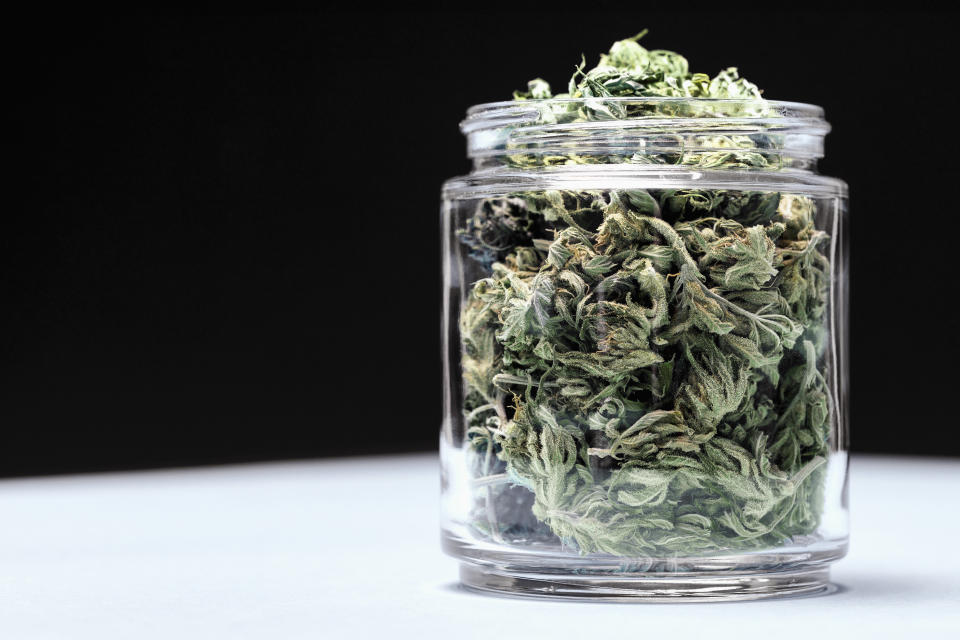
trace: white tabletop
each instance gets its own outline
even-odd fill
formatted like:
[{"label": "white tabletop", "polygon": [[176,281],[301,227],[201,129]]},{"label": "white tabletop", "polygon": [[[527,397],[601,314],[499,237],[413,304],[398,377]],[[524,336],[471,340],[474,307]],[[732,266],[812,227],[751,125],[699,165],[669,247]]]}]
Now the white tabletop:
[{"label": "white tabletop", "polygon": [[724,604],[612,604],[555,602],[476,595],[457,587],[457,564],[439,551],[437,513],[438,478],[436,457],[421,455],[0,481],[0,636],[6,640],[60,639],[241,638],[443,638],[450,639],[595,638],[592,628],[637,629],[637,637],[664,631],[672,638],[795,638],[960,637],[960,556],[957,539],[960,522],[960,461],[854,456],[852,464],[852,535],[850,555],[834,567],[833,579],[842,588],[833,595],[802,599]]}]

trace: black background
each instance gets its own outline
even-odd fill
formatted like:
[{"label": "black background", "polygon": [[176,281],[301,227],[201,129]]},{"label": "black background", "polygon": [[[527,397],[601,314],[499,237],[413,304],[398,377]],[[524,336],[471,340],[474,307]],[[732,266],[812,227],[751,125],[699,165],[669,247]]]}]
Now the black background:
[{"label": "black background", "polygon": [[7,22],[19,38],[6,98],[18,111],[7,127],[24,142],[13,189],[24,198],[5,213],[1,241],[4,324],[0,365],[0,474],[9,475],[433,449],[441,417],[438,196],[442,180],[469,170],[457,124],[470,104],[503,99],[538,74],[562,88],[583,52],[591,66],[613,41],[649,27],[645,47],[679,49],[697,70],[712,74],[734,64],[770,98],[820,103],[833,126],[821,170],[850,184],[852,224],[851,390],[853,450],[960,456],[952,365],[956,346],[955,213],[957,209],[954,119],[957,67],[955,15],[912,13],[740,13],[723,12],[563,13],[559,12],[330,14],[301,12],[36,13]]}]

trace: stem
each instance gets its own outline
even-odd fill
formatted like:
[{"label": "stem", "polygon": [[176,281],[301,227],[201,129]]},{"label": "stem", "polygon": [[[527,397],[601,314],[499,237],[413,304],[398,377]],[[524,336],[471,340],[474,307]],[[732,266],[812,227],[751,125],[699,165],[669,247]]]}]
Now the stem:
[{"label": "stem", "polygon": [[501,484],[505,484],[508,480],[508,476],[505,472],[500,474],[495,474],[478,477],[473,479],[473,484],[477,487]]},{"label": "stem", "polygon": [[485,411],[491,410],[495,410],[496,406],[492,403],[487,403],[489,404],[482,405],[476,408],[467,414],[466,418],[466,422],[469,424],[473,419],[481,413]]}]

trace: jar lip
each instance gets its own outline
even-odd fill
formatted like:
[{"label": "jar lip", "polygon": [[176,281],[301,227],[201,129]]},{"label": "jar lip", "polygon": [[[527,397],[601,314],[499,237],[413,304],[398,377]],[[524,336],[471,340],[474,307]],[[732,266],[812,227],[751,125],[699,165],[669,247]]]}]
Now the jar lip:
[{"label": "jar lip", "polygon": [[747,99],[627,96],[507,100],[475,105],[469,108],[459,128],[467,138],[468,155],[481,165],[513,158],[528,165],[549,164],[564,161],[598,163],[637,161],[693,163],[710,162],[731,153],[753,153],[753,157],[741,157],[747,164],[777,168],[786,167],[813,168],[817,159],[823,157],[823,139],[830,130],[822,108],[812,104],[751,98]]},{"label": "jar lip", "polygon": [[[747,124],[775,124],[779,127],[803,127],[824,135],[830,130],[822,107],[807,103],[750,98],[746,99],[667,97],[630,97],[601,97],[510,100],[478,104],[467,108],[465,119],[460,123],[461,132],[468,135],[477,130],[511,126],[560,125],[551,116],[573,112],[578,107],[596,112],[601,110],[601,117],[576,120],[576,125],[602,127],[608,124],[629,122],[632,127],[657,126],[673,123],[689,126],[701,121],[715,125],[721,122],[735,121]],[[619,115],[610,110],[623,110]]]},{"label": "jar lip", "polygon": [[537,106],[555,104],[585,104],[598,102],[620,104],[678,104],[687,103],[694,105],[765,106],[776,111],[788,110],[799,116],[812,117],[823,117],[824,111],[822,107],[809,103],[758,98],[739,99],[735,98],[696,98],[686,97],[640,96],[592,97],[507,100],[475,104],[467,109],[467,116],[494,111],[498,111],[527,106]]}]

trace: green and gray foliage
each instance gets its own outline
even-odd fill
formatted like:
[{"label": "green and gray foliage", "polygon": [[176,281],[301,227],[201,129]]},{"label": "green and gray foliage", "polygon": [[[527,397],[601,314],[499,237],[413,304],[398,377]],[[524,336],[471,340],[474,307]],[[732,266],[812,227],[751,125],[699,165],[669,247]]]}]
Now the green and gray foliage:
[{"label": "green and gray foliage", "polygon": [[[563,124],[575,132],[577,123],[584,123],[656,116],[674,118],[748,117],[770,115],[768,107],[756,85],[740,77],[736,68],[727,68],[713,77],[700,73],[691,73],[686,58],[672,51],[644,49],[638,42],[645,32],[616,43],[595,68],[584,72],[584,62],[578,66],[569,82],[568,92],[554,95],[548,83],[538,78],[529,82],[527,91],[514,93],[514,99],[524,101],[537,100],[539,116],[534,125]],[[525,137],[519,136],[508,143],[508,163],[520,167],[531,167],[578,164],[622,163],[694,165],[703,168],[726,167],[778,168],[780,155],[763,153],[777,142],[766,136],[742,135],[731,132],[729,124],[717,123],[715,133],[704,123],[696,134],[675,135],[665,131],[659,136],[653,131],[648,132],[647,147],[655,150],[628,154],[568,153],[559,155],[525,154]],[[676,100],[650,101],[642,98],[670,98]],[[728,102],[708,102],[719,98]],[[624,101],[618,98],[635,98]]]},{"label": "green and gray foliage", "polygon": [[[806,197],[776,193],[695,190],[525,191],[482,201],[459,233],[472,258],[487,267],[489,275],[473,284],[460,316],[467,431],[480,500],[475,524],[494,539],[519,541],[554,536],[583,553],[599,552],[627,556],[691,554],[769,547],[816,530],[822,507],[831,400],[825,378],[825,320],[829,271],[826,234],[815,227],[815,203]],[[724,97],[759,96],[757,89],[730,69],[713,78],[690,73],[685,59],[671,52],[645,50],[633,39],[615,44],[596,69],[574,74],[570,96],[623,95]],[[550,98],[549,85],[536,79],[519,99]],[[725,159],[691,158],[689,164],[741,166],[736,152]]]}]

